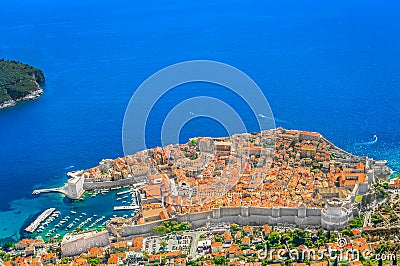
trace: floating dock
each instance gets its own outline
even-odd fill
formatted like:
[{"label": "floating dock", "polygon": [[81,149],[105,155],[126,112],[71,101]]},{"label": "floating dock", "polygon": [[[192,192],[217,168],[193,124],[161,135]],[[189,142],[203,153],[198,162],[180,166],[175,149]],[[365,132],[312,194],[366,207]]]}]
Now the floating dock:
[{"label": "floating dock", "polygon": [[55,211],[55,208],[49,208],[42,212],[30,225],[24,229],[25,231],[30,233],[34,233],[35,231],[42,221],[43,221]]},{"label": "floating dock", "polygon": [[119,196],[120,195],[126,194],[131,192],[132,191],[130,188],[129,190],[118,192],[115,194]]},{"label": "floating dock", "polygon": [[129,210],[136,210],[140,208],[139,206],[115,206],[114,209],[114,211],[118,211]]}]

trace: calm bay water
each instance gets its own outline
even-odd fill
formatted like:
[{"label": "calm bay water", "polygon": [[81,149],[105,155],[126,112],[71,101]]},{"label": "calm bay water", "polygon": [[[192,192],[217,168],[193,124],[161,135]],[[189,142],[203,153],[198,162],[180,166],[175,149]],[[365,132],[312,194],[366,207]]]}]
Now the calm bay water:
[{"label": "calm bay water", "polygon": [[[74,170],[92,167],[104,158],[113,158],[122,155],[121,132],[124,111],[134,90],[150,75],[162,68],[178,62],[196,59],[208,59],[228,63],[246,72],[263,90],[280,125],[289,128],[318,131],[341,147],[357,154],[388,160],[391,167],[400,171],[400,50],[399,4],[390,0],[383,4],[377,1],[336,1],[330,5],[316,1],[294,1],[258,1],[251,4],[239,1],[222,1],[215,3],[184,1],[162,1],[144,2],[119,1],[115,3],[87,1],[81,4],[69,3],[57,4],[52,1],[1,1],[0,6],[0,57],[21,61],[41,68],[46,75],[45,93],[40,99],[0,111],[0,239],[18,238],[22,226],[45,208],[55,207],[67,213],[73,208],[87,209],[107,215],[112,215],[112,205],[102,196],[80,202],[70,203],[58,195],[31,196],[31,191],[36,188],[58,186],[66,181],[66,171],[72,165]],[[150,118],[152,132],[148,137],[148,145],[153,146],[160,144],[158,132],[164,115],[179,101],[198,95],[215,96],[230,103],[249,122],[248,129],[254,128],[250,114],[238,98],[223,89],[201,84],[178,87],[159,102]],[[182,142],[192,136],[205,135],[220,136],[226,134],[222,126],[213,121],[199,119],[186,124],[181,135]],[[375,133],[379,140],[375,145],[355,146],[354,143],[371,141]]]}]

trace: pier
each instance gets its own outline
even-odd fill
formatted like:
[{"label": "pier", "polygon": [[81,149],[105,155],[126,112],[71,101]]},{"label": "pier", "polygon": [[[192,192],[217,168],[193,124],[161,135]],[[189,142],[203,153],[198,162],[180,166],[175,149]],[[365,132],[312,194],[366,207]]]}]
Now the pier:
[{"label": "pier", "polygon": [[84,194],[85,190],[83,187],[84,179],[84,178],[82,174],[83,171],[79,170],[81,171],[69,172],[66,174],[71,178],[69,178],[67,183],[62,187],[55,188],[39,189],[33,191],[32,193],[33,195],[37,195],[43,193],[60,193],[71,199],[75,200],[80,199],[80,197]]},{"label": "pier", "polygon": [[37,228],[42,221],[43,221],[50,215],[55,211],[55,208],[51,208],[47,209],[38,216],[29,226],[24,229],[25,231],[30,233],[34,233]]},{"label": "pier", "polygon": [[140,208],[139,206],[115,206],[114,209],[114,211],[118,211],[131,210],[136,210]]},{"label": "pier", "polygon": [[119,196],[122,195],[127,194],[133,191],[130,189],[129,190],[118,192],[115,194]]},{"label": "pier", "polygon": [[35,190],[31,193],[34,195],[37,195],[43,193],[60,193],[66,195],[67,195],[67,190],[66,192],[65,187],[60,187],[62,188],[56,188],[40,189]]}]

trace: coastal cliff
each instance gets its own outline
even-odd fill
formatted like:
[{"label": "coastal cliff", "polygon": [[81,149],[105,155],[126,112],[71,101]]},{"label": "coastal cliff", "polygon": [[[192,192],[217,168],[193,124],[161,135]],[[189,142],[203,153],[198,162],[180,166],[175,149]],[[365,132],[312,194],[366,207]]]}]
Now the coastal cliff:
[{"label": "coastal cliff", "polygon": [[0,109],[13,106],[19,101],[23,101],[37,99],[43,93],[43,89],[40,86],[45,80],[44,74],[41,70],[23,63],[1,59],[0,62]]}]

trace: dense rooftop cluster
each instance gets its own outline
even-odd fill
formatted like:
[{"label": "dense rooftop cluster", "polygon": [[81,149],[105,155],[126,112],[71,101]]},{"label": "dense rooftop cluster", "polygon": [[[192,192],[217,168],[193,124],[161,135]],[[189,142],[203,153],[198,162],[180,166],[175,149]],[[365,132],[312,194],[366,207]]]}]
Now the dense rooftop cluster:
[{"label": "dense rooftop cluster", "polygon": [[[270,226],[266,224],[262,226],[242,226],[221,223],[208,225],[208,227],[165,234],[159,236],[137,237],[101,246],[94,246],[85,248],[78,254],[67,256],[60,252],[60,244],[62,249],[63,242],[47,243],[40,240],[23,239],[14,245],[8,247],[0,253],[5,266],[26,265],[93,265],[214,265],[283,265],[294,265],[298,266],[309,265],[369,265],[374,261],[382,260],[382,265],[395,263],[396,258],[388,255],[384,258],[378,257],[385,245],[377,241],[371,241],[369,234],[360,229],[346,229],[338,233],[315,228],[299,229],[288,226]],[[81,233],[77,233],[76,238],[79,238]],[[369,258],[362,257],[367,253]],[[339,237],[344,242],[338,242]]]},{"label": "dense rooftop cluster", "polygon": [[[133,181],[129,190],[117,193],[130,193],[135,196],[135,211],[132,216],[114,217],[107,222],[106,231],[90,229],[67,234],[62,240],[45,242],[41,239],[24,239],[14,245],[9,243],[0,254],[6,265],[240,265],[280,265],[284,262],[293,265],[327,265],[343,263],[347,265],[370,265],[371,261],[359,252],[367,252],[374,260],[389,263],[396,261],[396,257],[377,258],[384,251],[398,250],[399,216],[396,212],[399,199],[397,192],[398,177],[384,184],[369,182],[371,175],[385,166],[385,162],[372,162],[378,166],[371,169],[371,162],[364,158],[356,157],[341,150],[317,133],[282,129],[235,135],[228,138],[212,138],[200,137],[183,144],[154,148],[113,160],[105,159],[96,167],[78,172],[85,182],[119,186],[119,181]],[[341,211],[343,207],[329,207],[355,196],[353,204],[365,209],[362,216],[355,219],[349,224],[351,228],[336,232],[324,230],[316,224],[305,226],[300,229],[288,223],[258,224],[258,226],[240,226],[231,222],[210,220],[192,230],[189,222],[185,220],[179,222],[174,218],[205,214],[199,212],[222,209],[250,209],[245,206],[270,208],[287,207],[297,209],[296,215],[306,207],[318,212],[323,207],[328,207],[326,211]],[[308,252],[307,258],[287,258],[289,248],[300,254]],[[140,227],[149,227],[150,231],[121,234],[125,230],[133,230]],[[395,193],[376,205],[380,194],[384,195]],[[367,189],[359,195],[354,193],[362,184]],[[323,253],[340,256],[329,258]],[[357,204],[357,197],[362,198]]]},{"label": "dense rooftop cluster", "polygon": [[366,182],[366,169],[363,161],[346,160],[336,147],[318,133],[281,129],[234,135],[228,138],[212,138],[200,137],[179,145],[169,145],[163,148],[159,147],[143,151],[114,160],[103,160],[98,167],[92,168],[84,173],[86,181],[109,181],[133,178],[146,181],[146,185],[141,188],[142,197],[142,210],[138,215],[138,224],[161,219],[165,219],[177,213],[198,212],[206,211],[216,207],[254,206],[270,208],[275,207],[300,207],[321,208],[328,198],[346,198],[356,184]]}]

